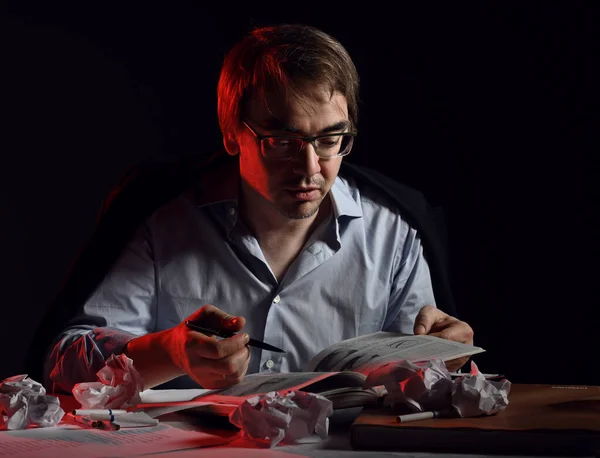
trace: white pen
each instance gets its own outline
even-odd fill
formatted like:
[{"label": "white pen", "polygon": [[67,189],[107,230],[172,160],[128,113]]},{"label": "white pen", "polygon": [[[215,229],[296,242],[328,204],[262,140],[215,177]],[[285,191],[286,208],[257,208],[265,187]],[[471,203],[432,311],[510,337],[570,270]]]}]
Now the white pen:
[{"label": "white pen", "polygon": [[[495,374],[481,373],[485,378],[486,379],[491,379],[502,378],[504,377],[500,374]],[[465,373],[459,372],[452,372],[450,373],[451,377],[460,377],[464,376],[471,375],[470,373],[464,372]]]},{"label": "white pen", "polygon": [[147,414],[143,412],[127,412],[123,414],[115,414],[113,415],[105,413],[93,413],[88,416],[91,420],[107,421],[113,422],[122,426],[155,426],[160,422],[156,419],[151,417]]},{"label": "white pen", "polygon": [[124,409],[76,409],[72,411],[72,415],[77,415],[82,416],[94,414],[100,414],[115,415],[128,413],[128,411]]},{"label": "white pen", "polygon": [[441,416],[445,413],[441,411],[423,411],[425,412],[420,412],[402,415],[397,415],[397,420],[402,423],[414,421],[436,418]]}]

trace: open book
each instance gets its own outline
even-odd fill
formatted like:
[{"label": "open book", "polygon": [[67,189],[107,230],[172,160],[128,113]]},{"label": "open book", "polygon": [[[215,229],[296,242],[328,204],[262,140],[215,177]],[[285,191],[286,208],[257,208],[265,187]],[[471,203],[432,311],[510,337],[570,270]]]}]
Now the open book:
[{"label": "open book", "polygon": [[286,392],[298,390],[319,394],[331,400],[334,409],[363,406],[376,403],[382,392],[378,389],[363,389],[362,387],[368,373],[375,368],[387,363],[400,360],[421,361],[435,359],[446,361],[483,352],[482,348],[451,341],[431,336],[399,334],[383,331],[342,341],[325,349],[311,359],[305,372],[279,373],[261,373],[248,375],[238,384],[227,388],[214,390],[199,389],[185,390],[147,390],[141,393],[142,404],[135,406],[154,417],[184,409],[198,409],[222,415],[226,415],[246,399],[255,395],[273,391]]}]

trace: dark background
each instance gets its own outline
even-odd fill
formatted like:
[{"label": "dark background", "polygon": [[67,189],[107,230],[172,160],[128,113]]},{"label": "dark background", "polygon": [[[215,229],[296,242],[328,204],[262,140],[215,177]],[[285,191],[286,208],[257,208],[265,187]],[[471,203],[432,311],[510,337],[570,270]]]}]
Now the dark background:
[{"label": "dark background", "polygon": [[448,218],[453,284],[460,313],[476,330],[476,343],[488,351],[475,359],[483,371],[504,373],[514,382],[600,384],[598,352],[598,177],[600,10],[593,2],[487,2],[403,2],[386,8],[366,2],[357,9],[335,2],[270,9],[253,5],[193,6],[82,6],[2,5],[0,20],[1,63],[0,194],[0,239],[2,243],[0,377],[20,373],[24,353],[45,307],[59,285],[75,253],[90,234],[102,200],[126,167],[144,158],[214,152],[222,147],[216,117],[216,84],[224,52],[252,27],[277,22],[307,22],[330,32],[349,49],[362,78],[358,142],[349,160],[372,167],[423,191],[432,204],[444,206]]}]

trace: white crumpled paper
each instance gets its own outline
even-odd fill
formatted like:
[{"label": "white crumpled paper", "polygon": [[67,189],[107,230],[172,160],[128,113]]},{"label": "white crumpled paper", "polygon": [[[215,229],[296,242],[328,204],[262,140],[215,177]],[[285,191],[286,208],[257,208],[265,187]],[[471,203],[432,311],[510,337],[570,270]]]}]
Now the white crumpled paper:
[{"label": "white crumpled paper", "polygon": [[439,360],[431,360],[420,362],[413,362],[404,360],[384,365],[369,373],[363,388],[370,388],[381,385],[385,386],[387,394],[384,398],[384,404],[392,407],[407,406],[411,411],[418,412],[428,410],[438,410],[447,408],[451,404],[452,386],[451,376],[444,363]]},{"label": "white crumpled paper", "polygon": [[267,446],[274,447],[280,442],[293,443],[300,439],[316,434],[322,439],[328,436],[329,416],[334,412],[331,401],[319,395],[307,392],[293,391],[283,394],[273,391],[262,395],[255,396],[246,400],[231,413],[229,417],[231,423],[241,429],[242,436]]},{"label": "white crumpled paper", "polygon": [[[0,383],[0,427],[4,426],[9,430],[15,430],[26,429],[32,424],[42,427],[54,426],[61,420],[65,413],[61,407],[59,399],[55,396],[47,395],[44,387],[39,383],[29,378],[26,374],[22,374],[7,378]],[[8,420],[4,422],[4,414],[8,415]]]},{"label": "white crumpled paper", "polygon": [[444,415],[451,415],[465,417],[485,415],[491,415],[505,409],[508,404],[508,395],[510,391],[511,384],[507,379],[500,382],[487,380],[484,375],[480,373],[475,363],[471,360],[471,372],[453,380],[443,361],[436,359],[419,362],[413,362],[404,360],[386,364],[369,373],[363,387],[370,388],[383,385],[387,392],[384,398],[384,404],[394,408],[405,407],[414,412],[431,411],[436,411]]},{"label": "white crumpled paper", "polygon": [[511,382],[505,379],[501,381],[491,381],[486,379],[484,375],[480,373],[475,363],[471,361],[471,373],[454,380],[452,391],[452,401],[454,409],[460,417],[471,417],[483,415],[492,415],[503,410],[507,407],[509,402],[508,397],[511,387]]},{"label": "white crumpled paper", "polygon": [[79,401],[83,409],[112,409],[126,407],[140,403],[141,401],[139,394],[143,389],[143,380],[133,365],[133,361],[124,354],[116,355],[113,354],[107,359],[104,367],[97,372],[99,382],[88,382],[80,383],[74,386],[72,392],[76,400]]}]

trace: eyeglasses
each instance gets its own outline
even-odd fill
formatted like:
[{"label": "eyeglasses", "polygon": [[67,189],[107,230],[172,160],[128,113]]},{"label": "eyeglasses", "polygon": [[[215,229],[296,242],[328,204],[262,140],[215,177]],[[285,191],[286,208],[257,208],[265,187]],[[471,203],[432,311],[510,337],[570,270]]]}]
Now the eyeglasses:
[{"label": "eyeglasses", "polygon": [[310,137],[266,135],[259,135],[247,122],[241,121],[260,142],[261,149],[261,153],[265,158],[277,160],[288,160],[298,155],[305,147],[307,143],[310,143],[319,157],[323,159],[330,159],[348,155],[352,149],[354,138],[358,134],[355,132],[349,132],[326,134]]}]

